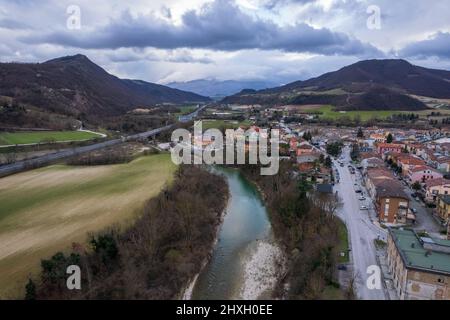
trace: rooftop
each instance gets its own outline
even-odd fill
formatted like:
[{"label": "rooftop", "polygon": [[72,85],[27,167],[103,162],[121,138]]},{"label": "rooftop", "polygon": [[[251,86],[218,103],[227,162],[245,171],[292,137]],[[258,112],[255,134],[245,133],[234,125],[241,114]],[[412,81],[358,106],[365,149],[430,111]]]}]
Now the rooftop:
[{"label": "rooftop", "polygon": [[441,178],[437,179],[432,179],[425,181],[426,187],[430,187],[441,186],[450,184],[450,180],[444,178]]},{"label": "rooftop", "polygon": [[449,205],[450,203],[450,195],[440,195],[439,197],[445,204]]},{"label": "rooftop", "polygon": [[376,191],[377,197],[384,198],[388,197],[391,198],[399,198],[408,200],[409,199],[399,182],[395,180],[386,180],[380,182],[376,184]]},{"label": "rooftop", "polygon": [[[390,233],[394,240],[396,246],[399,251],[404,263],[407,268],[414,268],[437,273],[450,274],[450,241],[427,238],[421,238],[413,230],[390,229]],[[429,249],[433,247],[436,250]]]}]

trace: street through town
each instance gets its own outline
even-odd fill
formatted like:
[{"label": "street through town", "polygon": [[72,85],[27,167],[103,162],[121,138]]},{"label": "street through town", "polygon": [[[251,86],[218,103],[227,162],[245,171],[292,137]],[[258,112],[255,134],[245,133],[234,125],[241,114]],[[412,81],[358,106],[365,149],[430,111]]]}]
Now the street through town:
[{"label": "street through town", "polygon": [[[350,174],[347,166],[350,164],[349,148],[343,150],[343,156],[344,167],[340,166],[337,160],[333,162],[339,173],[340,179],[340,183],[336,185],[335,190],[337,191],[342,203],[338,213],[341,219],[346,223],[349,234],[352,261],[355,279],[355,285],[358,298],[366,300],[382,300],[386,299],[385,293],[383,288],[370,290],[366,284],[367,279],[370,275],[367,272],[369,266],[378,265],[374,241],[376,238],[385,239],[386,235],[386,231],[373,224],[369,216],[369,211],[365,210],[360,210],[361,205],[367,205],[370,201],[366,200],[364,203],[358,199],[360,195],[355,192],[355,176]],[[363,190],[365,196],[368,197],[367,193],[363,187],[358,183],[358,189]]]}]

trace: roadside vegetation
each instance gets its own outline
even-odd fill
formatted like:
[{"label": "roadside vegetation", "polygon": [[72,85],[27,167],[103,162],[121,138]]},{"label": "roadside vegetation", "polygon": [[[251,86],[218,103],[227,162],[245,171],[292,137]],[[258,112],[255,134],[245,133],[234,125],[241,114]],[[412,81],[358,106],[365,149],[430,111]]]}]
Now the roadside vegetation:
[{"label": "roadside vegetation", "polygon": [[[76,244],[70,254],[57,253],[51,258],[41,262],[41,274],[27,283],[25,296],[29,299],[178,299],[192,279],[201,269],[213,247],[222,213],[226,206],[228,191],[226,183],[222,177],[193,166],[180,166],[176,173],[176,177],[170,187],[166,187],[158,196],[148,201],[136,222],[123,231],[117,229],[92,235],[88,245]],[[72,264],[80,265],[82,272],[82,290],[69,291],[66,286],[66,267]]]},{"label": "roadside vegetation", "polygon": [[28,274],[37,272],[42,258],[48,257],[60,250],[66,250],[74,242],[85,243],[88,233],[98,231],[115,224],[126,225],[132,222],[142,211],[146,201],[159,193],[161,189],[172,181],[176,167],[170,160],[170,155],[162,154],[142,157],[126,164],[90,167],[75,167],[63,165],[57,165],[18,174],[0,179],[0,296],[4,297],[17,294],[21,290]]}]

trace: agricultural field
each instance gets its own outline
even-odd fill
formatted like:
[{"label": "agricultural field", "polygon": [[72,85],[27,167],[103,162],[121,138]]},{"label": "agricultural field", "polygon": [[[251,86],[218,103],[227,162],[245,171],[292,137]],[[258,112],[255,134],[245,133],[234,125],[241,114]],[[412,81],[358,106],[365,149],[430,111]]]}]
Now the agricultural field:
[{"label": "agricultural field", "polygon": [[16,132],[12,133],[6,132],[0,133],[0,146],[10,145],[33,144],[51,142],[76,141],[80,141],[87,140],[102,137],[98,134],[82,131],[36,131],[34,132]]},{"label": "agricultural field", "polygon": [[171,181],[176,167],[171,161],[169,154],[159,154],[139,158],[127,164],[89,167],[77,167],[62,165],[56,165],[19,174],[0,179],[0,298],[16,297],[23,293],[23,287],[28,275],[39,271],[40,259],[47,258],[57,252],[69,249],[74,242],[83,243],[88,239],[88,233],[98,231],[114,225],[121,226],[129,224],[141,212],[146,201],[159,193],[162,188]]},{"label": "agricultural field", "polygon": [[175,114],[178,116],[185,115],[189,114],[193,112],[197,109],[197,106],[195,105],[191,105],[187,106],[182,106],[177,108],[181,111]]},{"label": "agricultural field", "polygon": [[426,118],[426,117],[431,115],[432,112],[440,112],[442,116],[450,116],[450,110],[437,110],[429,109],[431,110],[411,111],[395,111],[391,110],[371,111],[346,111],[344,112],[336,111],[333,106],[323,106],[315,105],[313,106],[296,106],[295,109],[300,112],[319,115],[319,118],[324,119],[329,119],[334,120],[346,117],[353,119],[356,117],[359,117],[361,121],[367,121],[374,118],[381,119],[385,119],[395,114],[401,114],[403,113],[408,114],[413,113],[418,115],[422,118]]},{"label": "agricultural field", "polygon": [[335,111],[332,106],[315,106],[308,109],[303,109],[302,112],[314,114],[318,114],[321,119],[328,119],[335,120],[340,118],[347,117],[353,119],[358,116],[361,120],[361,121],[365,121],[369,120],[373,118],[384,119],[394,114],[403,113],[400,111],[349,111],[343,112]]},{"label": "agricultural field", "polygon": [[249,121],[240,121],[242,122],[236,121],[216,120],[203,120],[202,123],[203,131],[213,128],[218,129],[224,128],[227,129],[236,129],[241,126],[244,127],[248,127],[252,125],[253,124]]}]

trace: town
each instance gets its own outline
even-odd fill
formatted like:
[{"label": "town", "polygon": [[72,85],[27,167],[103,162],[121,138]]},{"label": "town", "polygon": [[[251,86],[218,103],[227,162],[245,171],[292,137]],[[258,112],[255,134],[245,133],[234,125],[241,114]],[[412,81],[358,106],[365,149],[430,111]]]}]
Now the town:
[{"label": "town", "polygon": [[[404,300],[450,301],[450,7],[447,0],[422,1],[274,0],[216,0],[54,1],[0,1],[0,248],[0,305],[9,300],[85,300],[146,301],[126,309],[121,302],[100,306],[101,312],[118,310],[129,318],[139,305],[148,313],[186,317],[290,315],[320,317],[324,310],[336,315],[366,315],[352,308],[368,301],[382,301],[376,315],[393,314],[387,309]],[[397,308],[403,318],[416,307],[426,310],[421,303]],[[38,302],[23,309],[12,303],[15,313],[42,305]]]}]

